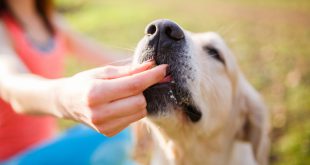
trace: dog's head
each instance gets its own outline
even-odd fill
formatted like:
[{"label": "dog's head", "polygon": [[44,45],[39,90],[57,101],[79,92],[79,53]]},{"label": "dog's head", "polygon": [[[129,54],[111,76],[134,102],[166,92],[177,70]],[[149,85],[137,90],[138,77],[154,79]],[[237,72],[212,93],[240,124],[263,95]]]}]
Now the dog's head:
[{"label": "dog's head", "polygon": [[178,116],[180,120],[186,119],[192,125],[202,123],[210,115],[211,111],[227,111],[231,108],[233,93],[235,86],[238,72],[233,57],[220,37],[215,33],[208,33],[196,34],[190,33],[184,30],[177,24],[168,20],[157,20],[148,25],[145,31],[146,35],[140,42],[136,50],[134,62],[141,63],[148,60],[155,60],[156,64],[169,64],[167,75],[164,81],[157,84],[151,87],[144,92],[147,102],[147,109],[150,117],[154,119],[157,118],[161,119],[175,117],[175,113],[182,114]]},{"label": "dog's head", "polygon": [[[148,60],[153,60],[158,64],[168,64],[167,76],[163,81],[150,87],[144,92],[147,102],[147,111],[152,122],[159,126],[170,136],[179,136],[180,131],[188,136],[192,135],[197,136],[204,134],[205,137],[217,131],[230,124],[233,136],[249,136],[250,140],[260,144],[262,134],[261,130],[263,121],[265,117],[264,107],[256,92],[251,86],[243,77],[236,64],[234,57],[220,36],[213,32],[195,34],[184,30],[180,26],[173,22],[168,20],[156,20],[146,27],[144,38],[140,41],[136,50],[134,58],[134,63],[141,63]],[[249,133],[256,134],[254,138],[252,135],[244,135]]]}]

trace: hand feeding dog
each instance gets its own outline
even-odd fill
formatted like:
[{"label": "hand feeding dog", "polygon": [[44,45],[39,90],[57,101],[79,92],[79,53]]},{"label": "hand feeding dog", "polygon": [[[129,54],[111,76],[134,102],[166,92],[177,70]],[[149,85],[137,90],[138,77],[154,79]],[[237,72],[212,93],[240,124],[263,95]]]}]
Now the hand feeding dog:
[{"label": "hand feeding dog", "polygon": [[[234,165],[267,164],[269,147],[268,128],[268,113],[259,95],[245,78],[239,69],[231,52],[219,35],[213,32],[203,33],[192,33],[185,30],[175,23],[164,19],[152,22],[146,28],[144,38],[138,43],[134,58],[134,63],[142,63],[148,60],[154,60],[156,64],[168,64],[167,76],[163,81],[150,87],[144,92],[147,102],[148,118],[142,121],[149,127],[153,141],[151,164],[158,165]],[[135,141],[139,142],[139,135]]]}]

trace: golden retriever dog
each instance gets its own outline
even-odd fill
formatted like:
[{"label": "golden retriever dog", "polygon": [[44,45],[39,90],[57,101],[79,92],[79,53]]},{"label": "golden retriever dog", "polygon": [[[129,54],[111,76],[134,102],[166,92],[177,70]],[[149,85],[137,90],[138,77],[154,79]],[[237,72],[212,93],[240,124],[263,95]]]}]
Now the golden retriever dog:
[{"label": "golden retriever dog", "polygon": [[150,23],[146,28],[144,38],[138,43],[134,58],[134,63],[142,63],[149,60],[153,60],[158,64],[168,64],[167,75],[163,81],[147,89],[144,93],[147,103],[148,117],[143,121],[150,131],[142,130],[140,126],[136,131],[137,149],[139,153],[139,143],[145,142],[142,136],[150,134],[153,142],[150,164],[155,165],[252,165],[256,164],[263,165],[268,164],[269,145],[268,128],[268,112],[260,96],[242,74],[233,55],[223,40],[218,34],[211,32],[197,34],[186,31],[172,21],[162,19]]}]

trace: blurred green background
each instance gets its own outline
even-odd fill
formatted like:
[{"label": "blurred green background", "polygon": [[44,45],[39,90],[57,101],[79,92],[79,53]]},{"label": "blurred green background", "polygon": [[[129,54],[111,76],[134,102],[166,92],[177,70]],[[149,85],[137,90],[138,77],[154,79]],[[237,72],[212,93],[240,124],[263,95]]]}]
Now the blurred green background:
[{"label": "blurred green background", "polygon": [[[310,159],[310,0],[204,0],[112,0],[94,0],[90,1],[82,0],[57,0],[56,4],[57,8],[66,18],[73,28],[93,38],[111,48],[121,50],[132,54],[138,41],[143,35],[145,26],[154,19],[165,18],[174,20],[184,28],[194,32],[214,31],[222,35],[236,56],[243,71],[252,84],[262,93],[269,108],[272,122],[272,150],[270,158],[272,165],[310,165]],[[67,65],[68,71],[68,76],[82,69],[81,65],[72,59],[68,59]],[[61,126],[65,128],[72,123],[61,121]]]}]

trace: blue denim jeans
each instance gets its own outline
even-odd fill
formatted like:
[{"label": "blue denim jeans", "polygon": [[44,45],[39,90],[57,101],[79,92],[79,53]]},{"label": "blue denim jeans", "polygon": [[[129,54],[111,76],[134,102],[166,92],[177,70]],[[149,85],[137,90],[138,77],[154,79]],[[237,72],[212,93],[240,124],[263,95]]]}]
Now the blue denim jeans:
[{"label": "blue denim jeans", "polygon": [[39,145],[4,162],[0,162],[0,165],[98,165],[135,165],[130,156],[131,151],[132,147],[132,137],[130,129],[126,129],[113,137],[106,137],[87,127],[82,125],[77,125],[58,137],[52,140]]}]

